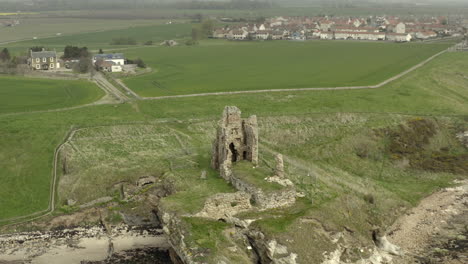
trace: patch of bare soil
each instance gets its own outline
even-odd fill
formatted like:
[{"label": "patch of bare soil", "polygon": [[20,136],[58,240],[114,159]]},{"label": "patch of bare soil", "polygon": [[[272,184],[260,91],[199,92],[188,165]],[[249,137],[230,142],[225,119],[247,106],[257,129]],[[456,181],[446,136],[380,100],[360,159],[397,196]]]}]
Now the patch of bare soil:
[{"label": "patch of bare soil", "polygon": [[466,238],[468,223],[468,180],[459,182],[459,187],[448,188],[440,191],[422,200],[420,204],[398,220],[390,229],[388,236],[389,241],[398,246],[405,252],[405,256],[396,258],[394,263],[422,263],[426,264],[435,263],[444,263],[448,264],[459,263],[468,263],[468,251]]}]

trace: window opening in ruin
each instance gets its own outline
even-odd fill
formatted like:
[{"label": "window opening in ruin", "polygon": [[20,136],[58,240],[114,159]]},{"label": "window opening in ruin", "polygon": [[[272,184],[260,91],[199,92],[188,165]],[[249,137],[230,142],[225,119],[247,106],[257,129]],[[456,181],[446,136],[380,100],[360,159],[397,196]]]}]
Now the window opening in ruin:
[{"label": "window opening in ruin", "polygon": [[229,146],[230,150],[232,154],[232,162],[237,162],[238,158],[238,153],[233,143],[232,142]]}]

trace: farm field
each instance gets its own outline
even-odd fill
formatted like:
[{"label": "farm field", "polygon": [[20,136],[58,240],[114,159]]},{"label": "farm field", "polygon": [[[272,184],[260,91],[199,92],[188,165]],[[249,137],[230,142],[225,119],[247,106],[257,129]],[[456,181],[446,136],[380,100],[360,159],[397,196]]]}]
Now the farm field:
[{"label": "farm field", "polygon": [[[39,38],[46,37],[54,37],[58,32],[64,35],[69,35],[87,32],[122,29],[129,28],[129,24],[122,22],[122,20],[114,19],[105,19],[89,18],[85,19],[75,18],[62,18],[40,17],[20,18],[20,24],[14,27],[0,27],[0,43],[23,40],[31,40],[35,37]],[[158,20],[143,20],[135,19],[130,21],[132,26],[149,26],[162,24],[166,21]]]},{"label": "farm field", "polygon": [[[125,10],[81,10],[55,11],[45,13],[55,16],[64,17],[96,18],[133,19],[175,18],[184,18],[189,19],[198,14],[209,16],[241,18],[251,18],[281,16],[307,16],[328,14],[332,14],[336,16],[347,16],[378,15],[383,14],[401,16],[416,15],[420,14],[425,15],[440,15],[440,10],[438,6],[419,6],[415,7],[407,6],[390,6],[384,7],[380,4],[371,5],[368,3],[364,5],[347,7],[343,6],[338,7],[331,3],[328,5],[304,2],[299,4],[288,3],[285,5],[271,8],[253,9],[220,9],[216,10],[202,9],[186,9],[160,8],[135,9],[130,13]],[[451,14],[468,14],[468,7],[444,5],[445,10]]]},{"label": "farm field", "polygon": [[[312,130],[315,117],[319,115],[332,115],[336,113],[349,113],[343,120],[356,123],[359,128],[359,118],[370,113],[381,115],[376,122],[387,119],[389,114],[393,115],[386,124],[395,124],[406,118],[419,116],[438,119],[449,118],[463,122],[463,116],[468,115],[468,93],[466,89],[468,72],[468,54],[458,53],[447,53],[406,76],[379,89],[371,90],[300,92],[288,92],[247,95],[234,95],[182,98],[153,101],[140,101],[124,104],[95,106],[73,110],[49,113],[24,114],[15,116],[0,116],[0,169],[0,178],[3,182],[0,186],[0,220],[23,215],[46,209],[48,199],[54,149],[59,145],[71,127],[96,127],[135,124],[153,124],[158,121],[173,123],[176,129],[183,125],[182,135],[199,131],[196,127],[190,126],[191,120],[201,120],[216,121],[225,105],[235,105],[242,109],[245,115],[256,114],[263,120],[269,117],[296,116],[298,122],[307,117]],[[439,182],[429,179],[423,187],[417,184],[420,179],[414,179],[407,189],[399,194],[406,201],[413,203],[434,188],[445,184],[450,177],[446,175]],[[306,160],[310,160],[308,142],[303,149],[296,149],[284,144],[279,144],[277,150]],[[269,141],[274,142],[278,139],[270,132],[285,128],[294,137],[293,120],[285,118],[274,129],[265,124],[263,133],[270,133]],[[341,169],[353,171],[359,175],[359,167],[348,167],[349,160],[342,157],[334,159],[322,159],[324,163],[339,163]],[[392,181],[388,188],[405,187],[397,182]],[[334,139],[323,139],[323,144],[340,139],[339,135]],[[127,144],[149,145],[143,142],[136,140]],[[131,136],[138,131],[128,130],[127,134]],[[200,144],[200,140],[194,139],[190,141]],[[298,143],[308,138],[298,138]],[[118,167],[115,173],[122,173]],[[185,123],[177,126],[178,121]],[[104,141],[102,148],[107,147]],[[380,183],[385,186],[385,180]],[[82,164],[86,164],[85,158]],[[210,148],[205,146],[206,151]]]},{"label": "farm field", "polygon": [[[30,47],[37,46],[43,46],[49,49],[55,49],[61,52],[66,45],[81,46],[79,47],[85,46],[92,50],[96,50],[101,48],[106,49],[120,49],[130,47],[129,45],[111,45],[112,39],[119,38],[132,38],[137,41],[137,44],[142,45],[148,41],[153,41],[156,45],[167,39],[182,39],[190,36],[192,24],[170,24],[172,25],[159,24],[155,25],[145,26],[138,26],[122,29],[108,30],[100,32],[95,32],[70,35],[18,42],[5,45],[7,47],[15,53],[26,52]],[[152,22],[156,24],[161,22]]]},{"label": "farm field", "polygon": [[104,92],[91,82],[83,81],[74,81],[52,80],[15,77],[8,77],[2,76],[0,79],[1,88],[0,89],[0,114],[16,112],[25,112],[43,110],[49,110],[86,104],[94,102],[104,96]]},{"label": "farm field", "polygon": [[271,89],[329,87],[375,85],[413,66],[448,47],[448,44],[412,44],[314,41],[308,42],[243,42],[209,41],[193,47],[182,46],[169,48],[163,47],[154,47],[126,50],[125,55],[130,58],[144,58],[145,62],[155,70],[153,73],[124,79],[125,83],[138,94],[145,97],[151,97],[216,92]]}]

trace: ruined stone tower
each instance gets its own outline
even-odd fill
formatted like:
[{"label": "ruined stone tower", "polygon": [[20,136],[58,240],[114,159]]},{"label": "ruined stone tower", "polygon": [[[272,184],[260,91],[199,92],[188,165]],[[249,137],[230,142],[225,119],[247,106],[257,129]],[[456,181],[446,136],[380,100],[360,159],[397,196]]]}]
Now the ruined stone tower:
[{"label": "ruined stone tower", "polygon": [[230,166],[232,163],[244,160],[250,161],[256,166],[258,163],[258,126],[256,116],[252,116],[247,119],[241,119],[241,112],[236,106],[227,106],[224,110],[222,119],[219,124],[216,138],[213,145],[212,158],[211,165],[214,169],[219,170],[224,166]]}]

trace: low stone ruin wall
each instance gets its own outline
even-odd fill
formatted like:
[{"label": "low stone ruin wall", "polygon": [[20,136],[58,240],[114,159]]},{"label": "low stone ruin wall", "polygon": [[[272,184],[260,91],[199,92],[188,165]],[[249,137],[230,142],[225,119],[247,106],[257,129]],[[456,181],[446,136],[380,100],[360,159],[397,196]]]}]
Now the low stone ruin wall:
[{"label": "low stone ruin wall", "polygon": [[228,218],[239,213],[244,212],[249,210],[253,207],[250,202],[251,198],[251,195],[245,192],[237,192],[235,193],[220,193],[208,198],[202,211],[196,214],[197,217],[211,218],[216,220]]},{"label": "low stone ruin wall", "polygon": [[261,210],[265,210],[274,208],[290,206],[294,204],[296,200],[296,190],[292,187],[286,187],[280,190],[274,191],[266,192],[257,187],[250,184],[238,178],[233,174],[230,181],[236,189],[248,193],[252,195],[252,199],[259,208]]}]

